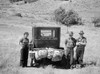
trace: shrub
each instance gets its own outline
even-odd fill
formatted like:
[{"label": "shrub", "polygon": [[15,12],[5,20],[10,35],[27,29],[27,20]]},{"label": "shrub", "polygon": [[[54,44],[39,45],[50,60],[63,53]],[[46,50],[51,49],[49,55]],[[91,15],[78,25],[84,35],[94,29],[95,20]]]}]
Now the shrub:
[{"label": "shrub", "polygon": [[56,10],[55,11],[54,15],[55,13],[55,19],[56,21],[68,26],[74,25],[78,24],[76,25],[82,25],[83,23],[82,24],[82,20],[79,16],[78,13],[73,10],[70,10],[66,12],[65,9],[64,9],[61,7]]},{"label": "shrub", "polygon": [[100,17],[93,17],[92,22],[93,23],[95,27],[99,27],[100,25]]},{"label": "shrub", "polygon": [[62,22],[65,17],[66,14],[65,9],[64,9],[60,7],[60,9],[59,7],[56,11],[55,9],[55,20],[58,22]]},{"label": "shrub", "polygon": [[22,17],[21,13],[16,13],[15,16]]}]

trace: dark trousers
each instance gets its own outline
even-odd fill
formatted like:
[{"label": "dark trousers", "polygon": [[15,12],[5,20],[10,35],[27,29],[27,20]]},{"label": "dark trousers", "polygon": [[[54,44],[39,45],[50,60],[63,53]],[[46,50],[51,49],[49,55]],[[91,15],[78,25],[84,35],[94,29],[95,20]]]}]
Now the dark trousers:
[{"label": "dark trousers", "polygon": [[25,67],[27,66],[28,56],[28,46],[26,45],[24,45],[21,50],[20,53],[21,53],[20,60],[20,66]]},{"label": "dark trousers", "polygon": [[72,47],[67,47],[65,50],[65,56],[68,57],[69,56],[70,61],[70,65],[73,65],[74,59],[74,51]]},{"label": "dark trousers", "polygon": [[85,48],[84,47],[80,48],[82,47],[77,47],[76,50],[76,64],[82,64],[83,62],[84,50]]}]

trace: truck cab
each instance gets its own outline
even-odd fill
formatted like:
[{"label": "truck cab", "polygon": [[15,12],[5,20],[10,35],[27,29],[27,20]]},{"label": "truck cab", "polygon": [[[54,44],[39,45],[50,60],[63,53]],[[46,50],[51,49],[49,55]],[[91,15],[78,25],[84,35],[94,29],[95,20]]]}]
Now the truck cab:
[{"label": "truck cab", "polygon": [[33,27],[32,30],[32,37],[33,39],[32,40],[34,44],[35,48],[47,48],[45,47],[50,48],[60,48],[60,27]]},{"label": "truck cab", "polygon": [[[43,59],[47,59],[47,58],[52,61],[61,61],[62,57],[64,53],[64,49],[63,51],[64,48],[60,47],[60,31],[61,33],[60,29],[61,31],[60,27],[33,27],[32,30],[32,44],[30,46],[30,51],[29,52],[31,60],[31,67],[33,65],[33,61],[36,61],[34,62],[41,61]],[[42,63],[40,62],[38,62],[38,63]]]}]

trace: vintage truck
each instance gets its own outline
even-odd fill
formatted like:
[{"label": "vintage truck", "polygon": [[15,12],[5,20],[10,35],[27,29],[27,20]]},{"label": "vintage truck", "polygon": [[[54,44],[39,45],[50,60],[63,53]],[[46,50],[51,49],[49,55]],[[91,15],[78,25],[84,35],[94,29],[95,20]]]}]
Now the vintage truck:
[{"label": "vintage truck", "polygon": [[65,61],[64,52],[64,48],[62,47],[60,47],[60,35],[61,31],[60,27],[33,27],[32,30],[32,41],[30,45],[30,49],[29,54],[31,59],[30,66],[36,66],[37,64],[39,65],[44,64],[48,64],[46,63],[51,64],[55,63],[57,64],[61,64],[63,66],[64,64],[64,67],[67,61],[68,63],[68,57],[66,62],[66,59]]}]

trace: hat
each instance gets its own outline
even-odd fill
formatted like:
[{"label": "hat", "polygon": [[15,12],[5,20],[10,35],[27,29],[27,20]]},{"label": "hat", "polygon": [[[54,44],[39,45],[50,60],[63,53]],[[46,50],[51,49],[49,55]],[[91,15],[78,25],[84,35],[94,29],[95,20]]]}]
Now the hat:
[{"label": "hat", "polygon": [[73,35],[73,32],[71,31],[70,30],[69,35]]},{"label": "hat", "polygon": [[25,31],[24,36],[25,34],[30,35],[28,34],[30,33],[26,32]]},{"label": "hat", "polygon": [[80,31],[79,34],[83,35],[85,33],[82,31]]}]

